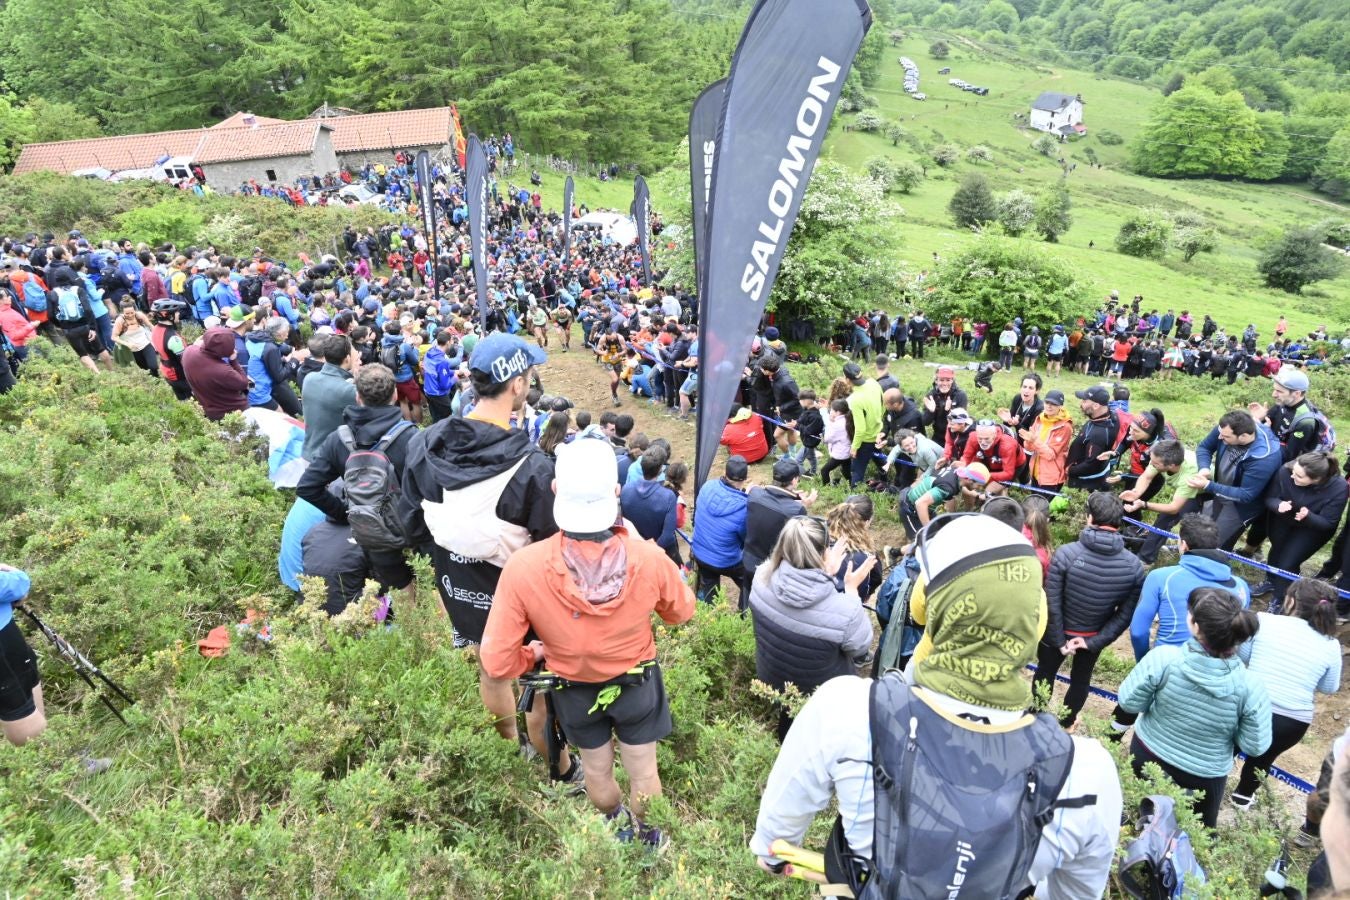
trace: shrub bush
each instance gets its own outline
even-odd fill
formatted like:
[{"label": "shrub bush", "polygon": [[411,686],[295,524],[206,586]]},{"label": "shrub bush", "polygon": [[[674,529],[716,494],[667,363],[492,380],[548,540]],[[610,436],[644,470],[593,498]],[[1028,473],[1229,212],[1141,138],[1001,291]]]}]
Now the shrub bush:
[{"label": "shrub bush", "polygon": [[884,124],[884,120],[874,112],[864,111],[859,113],[855,116],[854,123],[854,129],[859,131],[870,132],[874,132],[880,130]]},{"label": "shrub bush", "polygon": [[957,162],[960,156],[960,152],[959,148],[951,144],[942,144],[933,149],[931,154],[934,161],[939,165],[945,167],[949,166]]},{"label": "shrub bush", "polygon": [[1108,130],[1102,130],[1097,133],[1097,138],[1102,144],[1110,146],[1120,145],[1124,143],[1124,138],[1115,132]]}]

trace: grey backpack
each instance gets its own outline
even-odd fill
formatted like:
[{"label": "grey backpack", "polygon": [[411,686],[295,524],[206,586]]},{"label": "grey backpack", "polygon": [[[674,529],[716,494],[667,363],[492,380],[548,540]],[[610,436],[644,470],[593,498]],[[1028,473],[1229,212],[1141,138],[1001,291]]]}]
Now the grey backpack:
[{"label": "grey backpack", "polygon": [[1171,900],[1183,897],[1187,888],[1195,888],[1206,883],[1206,877],[1197,860],[1188,835],[1180,829],[1175,816],[1173,799],[1164,795],[1151,795],[1141,800],[1139,824],[1141,832],[1126,848],[1124,857],[1119,866],[1120,883],[1128,896],[1140,900]]},{"label": "grey backpack", "polygon": [[929,898],[999,900],[1032,896],[1029,874],[1043,830],[1058,809],[1095,805],[1096,795],[1063,800],[1058,799],[1073,762],[1073,741],[1048,714],[1037,715],[1029,724],[1006,731],[981,731],[956,727],[918,698],[900,675],[892,671],[873,683],[870,706],[875,806],[873,856],[857,896],[862,900],[925,900]]},{"label": "grey backpack", "polygon": [[412,426],[411,422],[400,420],[371,448],[359,448],[349,424],[338,428],[339,439],[349,451],[343,477],[348,519],[355,542],[367,550],[390,551],[403,549],[406,540],[395,509],[400,491],[399,476],[388,456],[389,448],[404,430]]}]

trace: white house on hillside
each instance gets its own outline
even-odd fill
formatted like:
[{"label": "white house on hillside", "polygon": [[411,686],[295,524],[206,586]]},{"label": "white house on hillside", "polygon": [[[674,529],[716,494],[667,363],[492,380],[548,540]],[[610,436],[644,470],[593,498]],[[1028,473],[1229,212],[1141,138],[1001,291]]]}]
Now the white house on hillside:
[{"label": "white house on hillside", "polygon": [[1082,125],[1084,104],[1081,95],[1071,95],[1055,92],[1044,92],[1038,96],[1032,105],[1029,121],[1031,127],[1051,134],[1060,135],[1083,134],[1087,129]]}]

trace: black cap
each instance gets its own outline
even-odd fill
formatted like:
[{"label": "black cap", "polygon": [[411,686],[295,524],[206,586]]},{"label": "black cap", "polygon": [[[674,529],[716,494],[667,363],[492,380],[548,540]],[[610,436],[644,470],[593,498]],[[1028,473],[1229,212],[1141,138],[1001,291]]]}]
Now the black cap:
[{"label": "black cap", "polygon": [[745,458],[739,455],[732,455],[728,460],[725,466],[725,477],[730,480],[739,482],[744,481],[748,478],[748,464]]},{"label": "black cap", "polygon": [[1101,405],[1108,405],[1111,399],[1109,394],[1105,388],[1100,386],[1093,386],[1083,390],[1075,392],[1075,396],[1081,400],[1085,399]]},{"label": "black cap", "polygon": [[1056,405],[1061,407],[1065,405],[1065,396],[1062,391],[1056,389],[1048,391],[1043,398],[1043,403]]},{"label": "black cap", "polygon": [[843,375],[847,378],[855,385],[860,385],[864,383],[864,379],[862,375],[861,369],[856,363],[850,362],[843,367]]},{"label": "black cap", "polygon": [[801,476],[801,466],[796,460],[789,458],[784,458],[777,461],[774,465],[772,471],[774,482],[780,484],[786,484]]}]

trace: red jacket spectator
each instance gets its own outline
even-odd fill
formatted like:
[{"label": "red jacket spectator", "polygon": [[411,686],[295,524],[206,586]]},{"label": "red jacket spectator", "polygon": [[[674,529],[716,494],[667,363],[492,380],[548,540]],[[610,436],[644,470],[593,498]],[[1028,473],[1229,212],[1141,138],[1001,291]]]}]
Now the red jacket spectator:
[{"label": "red jacket spectator", "polygon": [[1025,457],[1016,439],[1001,428],[997,429],[993,440],[988,449],[981,447],[979,439],[981,430],[977,428],[975,436],[967,441],[960,465],[968,466],[973,462],[981,462],[990,471],[990,480],[997,482],[1010,482],[1016,480],[1016,472]]},{"label": "red jacket spectator", "polygon": [[249,378],[235,360],[236,348],[234,333],[230,329],[218,326],[207,330],[201,341],[187,348],[183,353],[182,365],[190,387],[208,419],[218,421],[231,411],[246,411],[250,406],[248,398]]},{"label": "red jacket spectator", "polygon": [[12,299],[8,292],[0,291],[0,328],[15,348],[22,348],[36,331],[37,327],[14,308]]},{"label": "red jacket spectator", "polygon": [[758,462],[767,456],[768,450],[762,420],[757,416],[742,409],[746,416],[742,419],[740,413],[725,426],[720,443],[728,447],[731,455],[740,455],[749,463]]},{"label": "red jacket spectator", "polygon": [[151,266],[147,265],[143,268],[141,275],[143,289],[147,306],[161,299],[167,299],[169,295],[163,279],[157,270]]}]

